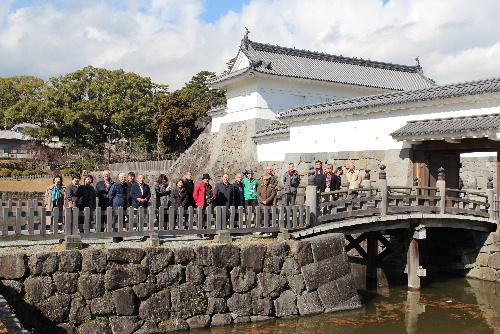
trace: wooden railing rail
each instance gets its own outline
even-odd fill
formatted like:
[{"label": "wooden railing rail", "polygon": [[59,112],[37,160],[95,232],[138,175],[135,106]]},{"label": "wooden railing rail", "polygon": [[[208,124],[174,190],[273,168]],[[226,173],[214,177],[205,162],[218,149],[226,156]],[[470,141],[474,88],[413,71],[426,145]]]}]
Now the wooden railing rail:
[{"label": "wooden railing rail", "polygon": [[156,210],[152,207],[135,209],[131,208],[114,210],[110,208],[103,210],[99,207],[92,212],[88,207],[82,211],[77,208],[65,208],[62,213],[57,208],[50,212],[42,207],[37,209],[30,207],[26,209],[19,207],[12,209],[5,207],[1,209],[0,224],[0,241],[13,240],[40,240],[61,239],[69,235],[78,235],[84,238],[94,238],[127,237],[157,235],[181,235],[214,234],[224,230],[237,234],[244,234],[256,232],[278,232],[282,229],[294,230],[310,226],[310,208],[303,206],[275,206],[271,207],[238,207],[192,208],[169,208],[161,207]]}]

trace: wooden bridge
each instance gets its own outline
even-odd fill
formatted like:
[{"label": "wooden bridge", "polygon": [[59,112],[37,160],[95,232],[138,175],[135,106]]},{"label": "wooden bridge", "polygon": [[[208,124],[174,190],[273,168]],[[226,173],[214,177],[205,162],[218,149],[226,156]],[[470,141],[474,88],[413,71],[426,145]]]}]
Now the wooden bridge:
[{"label": "wooden bridge", "polygon": [[407,261],[410,287],[419,288],[418,276],[426,273],[419,265],[418,241],[426,238],[426,228],[452,228],[488,232],[496,230],[499,207],[493,188],[492,177],[485,192],[476,192],[447,188],[443,170],[435,187],[403,186],[387,186],[385,166],[381,166],[376,188],[367,179],[363,188],[327,192],[319,194],[314,186],[307,186],[305,206],[242,207],[188,208],[153,208],[127,209],[97,208],[92,213],[89,207],[81,211],[77,208],[66,208],[62,211],[57,210],[47,211],[38,200],[5,201],[0,203],[0,241],[66,239],[68,244],[79,243],[84,239],[149,236],[154,243],[158,243],[161,236],[193,235],[218,235],[219,239],[229,240],[232,235],[258,232],[281,233],[283,238],[302,238],[324,233],[344,233],[347,241],[346,252],[355,249],[370,271],[391,251],[391,242],[384,237],[385,231],[403,229],[411,235]]}]

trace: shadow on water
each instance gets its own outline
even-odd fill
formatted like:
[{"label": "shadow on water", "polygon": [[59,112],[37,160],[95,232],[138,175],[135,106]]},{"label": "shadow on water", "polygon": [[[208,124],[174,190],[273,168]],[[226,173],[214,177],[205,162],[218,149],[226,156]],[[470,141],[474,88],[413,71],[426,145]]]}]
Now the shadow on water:
[{"label": "shadow on water", "polygon": [[[500,333],[500,284],[466,279],[462,277],[439,275],[424,280],[421,291],[408,291],[406,284],[406,276],[395,273],[387,273],[380,269],[377,274],[378,282],[374,288],[359,290],[363,300],[363,308],[355,311],[320,315],[252,324],[248,324],[199,331],[195,333],[250,333],[254,334],[275,333],[321,333],[344,334],[408,334],[481,333]],[[362,279],[364,268],[353,268],[353,275],[358,283]]]}]

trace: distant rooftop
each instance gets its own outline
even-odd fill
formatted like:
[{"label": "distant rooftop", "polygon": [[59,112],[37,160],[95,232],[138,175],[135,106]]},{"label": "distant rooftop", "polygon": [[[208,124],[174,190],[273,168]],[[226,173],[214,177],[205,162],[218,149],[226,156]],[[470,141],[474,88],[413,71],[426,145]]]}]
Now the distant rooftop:
[{"label": "distant rooftop", "polygon": [[230,72],[222,75],[209,82],[213,85],[253,72],[271,75],[353,85],[402,91],[430,87],[435,84],[432,80],[424,76],[420,65],[410,66],[374,61],[357,58],[347,57],[260,43],[249,40],[246,34],[241,42],[240,51],[248,60],[248,66],[243,68],[233,68]]},{"label": "distant rooftop", "polygon": [[332,102],[303,106],[291,109],[278,115],[278,119],[286,119],[294,117],[303,117],[321,114],[333,114],[337,112],[351,110],[359,110],[365,108],[402,104],[430,100],[434,100],[471,95],[496,92],[500,92],[500,78],[489,79],[473,81],[444,85],[437,85],[427,88],[409,91],[388,93],[337,100]]},{"label": "distant rooftop", "polygon": [[450,138],[462,138],[487,136],[494,132],[500,131],[500,114],[485,115],[458,117],[451,118],[411,121],[396,131],[390,134],[394,139],[401,140],[443,139]]}]

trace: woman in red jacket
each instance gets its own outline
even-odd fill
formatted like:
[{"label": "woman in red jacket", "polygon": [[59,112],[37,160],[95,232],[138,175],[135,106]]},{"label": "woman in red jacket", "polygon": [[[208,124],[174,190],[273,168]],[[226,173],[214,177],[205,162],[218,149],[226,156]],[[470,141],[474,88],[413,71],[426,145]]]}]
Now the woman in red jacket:
[{"label": "woman in red jacket", "polygon": [[211,179],[209,174],[203,174],[202,181],[195,186],[193,194],[193,197],[196,204],[199,207],[205,208],[213,203],[214,198],[214,193],[212,187],[209,182]]}]

